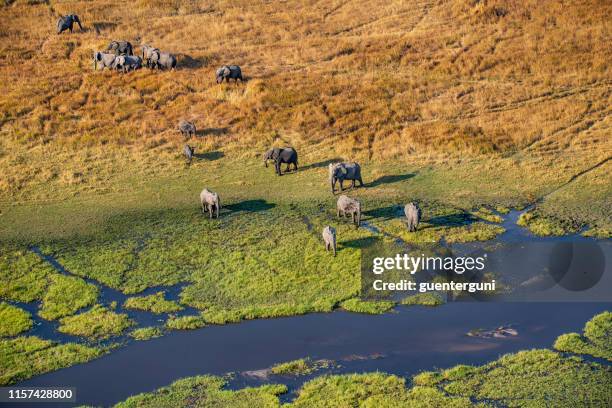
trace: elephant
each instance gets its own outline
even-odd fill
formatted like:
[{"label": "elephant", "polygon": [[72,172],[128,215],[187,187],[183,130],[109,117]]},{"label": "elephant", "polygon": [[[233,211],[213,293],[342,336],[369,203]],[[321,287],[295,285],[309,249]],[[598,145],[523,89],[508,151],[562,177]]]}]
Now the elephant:
[{"label": "elephant", "polygon": [[322,235],[325,245],[326,252],[327,251],[333,250],[333,254],[335,258],[336,254],[336,229],[330,226],[325,226],[322,232]]},{"label": "elephant", "polygon": [[145,63],[146,66],[150,68],[152,67],[151,58],[153,54],[155,51],[159,51],[160,50],[156,48],[145,44],[141,46],[142,52],[142,58]]},{"label": "elephant", "polygon": [[290,147],[283,148],[273,148],[264,153],[263,157],[264,165],[268,168],[268,160],[273,160],[275,163],[275,170],[277,175],[281,176],[281,163],[286,163],[287,165],[285,172],[289,172],[292,163],[294,166],[294,171],[297,171],[298,167],[298,156],[297,152],[294,148]]},{"label": "elephant", "polygon": [[200,195],[200,199],[202,211],[203,214],[209,212],[211,220],[213,217],[213,212],[216,212],[216,218],[219,218],[219,213],[221,205],[220,203],[220,199],[218,194],[209,190],[205,188]]},{"label": "elephant", "polygon": [[240,66],[234,65],[224,65],[216,71],[216,83],[221,84],[225,79],[228,84],[230,79],[234,79],[237,84],[238,78],[243,83],[243,79]]},{"label": "elephant", "polygon": [[79,17],[75,14],[69,14],[71,15],[60,16],[57,22],[57,34],[61,34],[63,31],[68,30],[72,33],[73,29],[73,25],[76,23],[79,27],[82,32],[83,28],[80,21]]},{"label": "elephant", "polygon": [[422,211],[415,202],[410,202],[405,206],[404,211],[407,221],[407,225],[410,232],[414,232],[416,231],[422,215]]},{"label": "elephant", "polygon": [[93,56],[94,66],[94,70],[96,70],[99,62],[102,67],[102,69],[106,68],[111,69],[115,68],[115,60],[117,57],[113,54],[96,51]]},{"label": "elephant", "polygon": [[359,164],[355,162],[352,163],[344,162],[342,163],[337,163],[329,164],[328,168],[329,170],[329,176],[332,193],[333,195],[335,192],[335,185],[338,180],[340,183],[340,191],[343,191],[343,184],[344,180],[352,180],[352,188],[356,187],[355,186],[355,181],[359,181],[361,187],[363,183],[361,175],[361,169]]},{"label": "elephant", "polygon": [[126,55],[133,56],[133,48],[131,42],[121,40],[119,41],[112,40],[107,47],[107,51],[114,53],[116,55]]},{"label": "elephant", "polygon": [[358,200],[350,198],[346,195],[342,195],[338,198],[337,205],[337,217],[343,216],[346,217],[349,213],[352,218],[352,222],[356,224],[356,228],[360,226],[361,216],[361,204]]},{"label": "elephant", "polygon": [[176,68],[177,62],[177,58],[172,54],[155,49],[151,53],[150,64],[151,68],[164,69],[168,69],[172,70]]},{"label": "elephant", "polygon": [[196,134],[196,128],[194,124],[185,120],[181,120],[178,126],[179,130],[181,133],[185,138],[185,139],[189,139],[192,135],[195,136]]},{"label": "elephant", "polygon": [[192,160],[195,152],[195,148],[192,147],[187,144],[187,145],[184,146],[183,152],[186,158],[188,163],[191,163]]},{"label": "elephant", "polygon": [[125,73],[134,70],[142,68],[142,61],[139,56],[127,55],[120,55],[115,58],[114,65],[115,70],[120,70]]}]

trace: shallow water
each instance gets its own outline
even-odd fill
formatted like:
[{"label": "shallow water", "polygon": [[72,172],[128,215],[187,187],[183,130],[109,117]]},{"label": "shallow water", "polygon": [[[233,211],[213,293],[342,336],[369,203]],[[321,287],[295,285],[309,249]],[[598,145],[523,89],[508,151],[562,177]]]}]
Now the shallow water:
[{"label": "shallow water", "polygon": [[[496,250],[503,264],[516,265],[499,271],[500,277],[517,288],[535,277],[537,268],[548,268],[552,256],[546,250],[555,250],[557,244],[568,244],[562,250],[580,248],[581,244],[603,248],[606,277],[599,283],[600,292],[591,292],[574,302],[551,302],[568,297],[571,291],[563,289],[557,297],[537,297],[540,302],[497,302],[455,301],[436,308],[400,306],[392,313],[377,316],[348,313],[343,311],[273,319],[263,319],[222,326],[213,326],[191,331],[172,331],[162,337],[143,342],[133,341],[124,336],[110,341],[123,341],[127,344],[96,360],[32,378],[17,384],[23,386],[77,387],[77,404],[110,405],[137,393],[150,391],[170,383],[179,378],[201,374],[235,374],[229,381],[230,388],[274,382],[286,383],[291,391],[282,400],[292,400],[295,391],[303,382],[322,373],[364,372],[377,370],[409,377],[419,371],[452,366],[456,364],[483,364],[505,353],[526,349],[551,346],[558,335],[573,331],[581,331],[586,321],[599,312],[612,309],[612,285],[609,280],[612,257],[612,241],[599,241],[577,235],[561,237],[536,237],[515,224],[521,212],[512,210],[504,219],[505,232],[492,241],[463,244],[444,245],[456,254],[487,250],[502,243]],[[339,365],[300,377],[266,375],[265,369],[277,363],[304,357],[335,360]],[[119,311],[127,312],[141,327],[162,325],[167,316],[121,309],[127,295],[86,279],[100,288],[100,303],[117,302]],[[465,334],[472,329],[491,329],[503,325],[509,325],[518,330],[519,335],[501,339],[470,337]],[[74,337],[58,335],[55,330],[57,323],[44,322],[36,317],[37,326],[29,333],[60,341],[75,341]],[[164,290],[168,299],[178,300],[183,283],[170,287],[150,288],[136,296],[142,296]],[[51,257],[32,249],[62,273],[71,274]],[[538,295],[551,286],[549,280],[535,289]],[[35,315],[37,304],[20,304]],[[188,308],[180,314],[195,314],[196,310]],[[512,252],[518,249],[534,248],[527,252]],[[371,227],[372,233],[381,233],[377,228]]]}]

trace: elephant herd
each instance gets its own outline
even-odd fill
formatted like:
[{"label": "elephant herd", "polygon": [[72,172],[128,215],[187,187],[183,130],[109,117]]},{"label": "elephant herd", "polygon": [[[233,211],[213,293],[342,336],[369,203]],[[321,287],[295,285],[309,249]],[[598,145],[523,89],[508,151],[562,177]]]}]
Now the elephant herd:
[{"label": "elephant herd", "polygon": [[[335,185],[338,181],[342,192],[344,180],[351,181],[353,189],[357,180],[360,187],[364,186],[361,175],[361,166],[355,162],[339,162],[329,164],[328,168],[332,194],[335,194]],[[293,171],[297,171],[298,159],[297,151],[291,147],[273,148],[263,154],[264,165],[268,168],[268,161],[272,160],[275,164],[275,171],[278,176],[282,175],[281,164],[288,164],[284,172],[289,172],[292,164],[294,167]],[[338,197],[336,211],[337,218],[351,216],[351,221],[357,228],[361,225],[362,206],[360,201],[343,194]],[[205,188],[200,195],[200,202],[203,213],[209,212],[210,218],[219,217],[220,206],[220,199],[218,194]],[[407,226],[410,232],[415,232],[422,217],[422,211],[416,203],[410,202],[403,208]],[[336,228],[328,225],[322,229],[322,235],[326,251],[333,251],[333,255],[336,256],[337,246]],[[192,151],[185,150],[185,155],[191,160]],[[185,149],[189,148],[188,144]]]},{"label": "elephant herd", "polygon": [[[94,71],[99,67],[123,72],[127,72],[139,69],[145,66],[151,69],[166,70],[175,70],[178,61],[176,56],[168,52],[162,51],[155,47],[145,44],[141,45],[141,56],[134,55],[134,49],[132,45],[129,41],[121,40],[113,40],[104,51],[94,51],[93,57],[94,67]],[[215,72],[216,82],[220,84],[224,81],[229,82],[232,78],[236,83],[238,80],[243,81],[242,71],[240,67],[236,65],[224,65]],[[67,30],[72,33],[74,25],[77,24],[82,32],[83,29],[80,18],[75,14],[68,14],[70,15],[60,16],[56,25],[58,35]]]},{"label": "elephant herd", "polygon": [[[161,70],[165,69],[174,70],[177,64],[177,59],[174,55],[149,45],[141,45],[142,56],[134,55],[134,49],[131,42],[122,40],[118,41],[112,40],[105,51],[95,51],[93,55],[94,69],[100,67],[125,72],[141,69],[144,64],[147,68]],[[351,181],[351,187],[355,188],[358,181],[361,188],[364,184],[362,178],[360,165],[355,162],[330,163],[328,167],[331,192],[335,194],[337,183],[341,193],[344,189],[344,181]],[[294,172],[298,170],[298,155],[296,150],[290,146],[283,148],[273,148],[263,153],[263,162],[268,168],[268,161],[272,160],[275,165],[275,172],[278,176],[282,176],[281,164],[286,164],[285,174],[290,171],[292,165]],[[352,223],[359,227],[361,222],[362,210],[361,202],[345,195],[340,195],[337,201],[337,217],[351,217]],[[200,194],[200,204],[203,215],[208,212],[210,218],[219,217],[221,206],[221,201],[218,194],[205,188]],[[215,75],[216,82],[220,84],[231,80],[243,82],[242,69],[236,65],[225,65],[216,70]],[[416,203],[408,203],[404,209],[407,225],[410,232],[415,232],[421,217],[421,210]],[[59,17],[57,24],[57,35],[67,30],[71,32],[75,23],[83,30],[79,17],[74,14]],[[323,228],[322,235],[326,251],[332,251],[336,257],[336,229],[328,225]],[[178,125],[179,132],[187,139],[197,134],[195,124],[182,119]],[[196,151],[188,144],[184,146],[183,153],[190,164]]]}]

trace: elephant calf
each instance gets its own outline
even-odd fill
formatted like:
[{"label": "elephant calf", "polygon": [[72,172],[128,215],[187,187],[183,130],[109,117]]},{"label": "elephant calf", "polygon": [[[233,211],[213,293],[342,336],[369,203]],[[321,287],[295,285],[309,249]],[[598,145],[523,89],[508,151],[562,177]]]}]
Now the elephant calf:
[{"label": "elephant calf", "polygon": [[124,73],[142,68],[142,62],[141,58],[137,56],[127,55],[120,55],[115,58],[113,67],[114,69],[123,71]]},{"label": "elephant calf", "polygon": [[106,51],[112,52],[116,55],[126,55],[133,56],[133,48],[131,42],[121,40],[119,41],[112,40],[109,44]]},{"label": "elephant calf", "polygon": [[79,17],[75,14],[68,15],[62,16],[58,19],[57,24],[57,34],[61,34],[63,31],[68,30],[72,33],[73,29],[73,25],[76,23],[79,27],[82,32],[83,28],[80,21]]},{"label": "elephant calf", "polygon": [[213,213],[216,213],[216,218],[219,218],[219,213],[221,205],[220,204],[220,199],[218,194],[209,190],[205,188],[200,195],[200,199],[202,211],[203,214],[209,212],[211,220],[213,217]]},{"label": "elephant calf", "polygon": [[289,172],[292,163],[294,167],[294,171],[297,171],[298,167],[298,157],[297,152],[294,148],[290,147],[286,147],[284,148],[274,148],[267,151],[263,156],[264,165],[268,168],[268,160],[273,160],[275,163],[275,170],[277,175],[281,176],[281,164],[286,162],[287,166],[284,172]]},{"label": "elephant calf", "polygon": [[224,65],[216,71],[216,83],[221,84],[225,79],[228,83],[230,79],[234,79],[237,84],[238,78],[243,83],[243,79],[240,66],[234,65]]},{"label": "elephant calf", "polygon": [[407,221],[407,225],[410,232],[414,232],[416,231],[421,218],[422,213],[421,210],[416,203],[411,202],[405,206],[404,211]]},{"label": "elephant calf", "polygon": [[352,218],[352,222],[356,224],[356,228],[360,226],[361,214],[361,204],[358,200],[350,198],[346,195],[342,195],[338,198],[337,205],[337,217],[343,216],[345,217],[350,214]]},{"label": "elephant calf", "polygon": [[326,226],[322,231],[322,235],[325,245],[326,252],[327,251],[333,250],[333,255],[336,256],[336,229],[330,226]]},{"label": "elephant calf", "polygon": [[188,139],[192,136],[196,136],[196,128],[194,124],[185,120],[181,120],[178,126],[179,130],[183,136],[187,139]]},{"label": "elephant calf", "polygon": [[187,145],[184,146],[183,152],[186,158],[188,163],[191,163],[192,160],[195,152],[195,148],[192,147],[187,144]]},{"label": "elephant calf", "polygon": [[359,164],[355,162],[351,163],[344,162],[342,163],[337,163],[329,164],[328,168],[329,172],[329,176],[332,193],[333,195],[335,192],[335,185],[338,180],[340,183],[340,191],[343,191],[343,182],[346,180],[352,180],[352,188],[356,187],[355,186],[355,181],[359,181],[361,187],[363,183],[361,175],[361,169]]},{"label": "elephant calf", "polygon": [[94,64],[94,69],[95,71],[100,63],[102,69],[106,68],[111,69],[115,68],[115,60],[117,57],[113,54],[96,51],[98,52],[94,52],[93,58]]}]

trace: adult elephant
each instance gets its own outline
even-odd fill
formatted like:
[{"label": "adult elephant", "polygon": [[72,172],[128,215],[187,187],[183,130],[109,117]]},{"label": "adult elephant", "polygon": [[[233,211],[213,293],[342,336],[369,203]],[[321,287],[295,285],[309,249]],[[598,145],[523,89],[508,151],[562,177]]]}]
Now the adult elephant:
[{"label": "adult elephant", "polygon": [[128,41],[124,41],[122,40],[118,41],[112,40],[106,50],[118,56],[120,55],[124,55],[133,56],[133,49],[132,44]]},{"label": "adult elephant", "polygon": [[361,175],[361,169],[359,164],[355,162],[351,163],[344,162],[342,163],[337,163],[329,164],[329,176],[332,193],[335,193],[335,188],[336,182],[340,181],[340,191],[343,191],[343,182],[346,180],[351,180],[353,189],[355,186],[355,182],[359,180],[360,186],[363,186],[363,183]]},{"label": "adult elephant", "polygon": [[61,16],[57,22],[57,34],[61,34],[63,31],[68,30],[72,33],[73,29],[73,25],[76,23],[79,27],[82,32],[83,28],[80,21],[79,17],[75,14],[71,14],[69,15]]},{"label": "adult elephant", "polygon": [[298,156],[297,152],[294,148],[290,147],[283,148],[274,148],[267,151],[263,156],[264,165],[268,168],[268,161],[272,159],[275,163],[275,170],[277,175],[281,176],[281,164],[286,162],[287,166],[285,172],[289,172],[292,163],[294,167],[294,171],[297,171],[298,167]]}]

